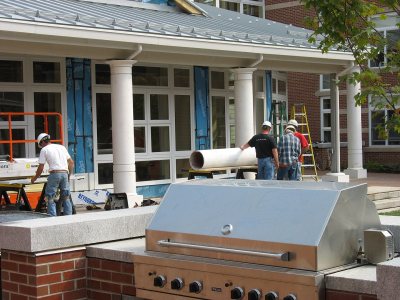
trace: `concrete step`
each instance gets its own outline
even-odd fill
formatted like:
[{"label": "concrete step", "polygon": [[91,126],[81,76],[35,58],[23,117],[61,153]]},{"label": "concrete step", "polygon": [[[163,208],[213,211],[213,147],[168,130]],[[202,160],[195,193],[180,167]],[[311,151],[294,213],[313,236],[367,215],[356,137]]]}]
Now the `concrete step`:
[{"label": "concrete step", "polygon": [[375,200],[374,203],[378,211],[390,209],[395,208],[399,208],[400,210],[400,197],[396,197],[394,198],[389,198],[385,199]]},{"label": "concrete step", "polygon": [[372,193],[368,193],[368,199],[370,199],[372,201],[381,200],[385,199],[396,198],[400,197],[400,189],[398,190],[391,190],[383,191]]}]

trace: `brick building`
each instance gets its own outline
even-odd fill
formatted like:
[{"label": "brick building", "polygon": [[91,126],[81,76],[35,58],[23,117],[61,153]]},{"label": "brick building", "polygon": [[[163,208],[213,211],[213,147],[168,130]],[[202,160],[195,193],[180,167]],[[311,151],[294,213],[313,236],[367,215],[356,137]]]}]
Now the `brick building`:
[{"label": "brick building", "polygon": [[[300,101],[306,104],[309,115],[310,128],[313,141],[330,141],[330,125],[327,117],[330,113],[330,109],[327,103],[329,96],[329,84],[326,83],[329,78],[329,74],[310,74],[289,72],[287,75],[288,81],[288,98],[289,106],[296,102]],[[400,154],[400,135],[390,131],[388,139],[384,140],[377,137],[375,127],[379,120],[373,118],[372,114],[374,108],[366,104],[362,106],[362,126],[363,156],[364,164],[369,163],[377,163],[387,165],[395,165]],[[272,20],[301,27],[305,27],[305,17],[314,15],[308,10],[299,1],[281,0],[272,0],[266,2],[266,18]],[[342,166],[346,168],[347,162],[347,123],[346,104],[344,86],[340,86],[340,111],[341,143],[342,141],[341,154]],[[398,27],[395,25],[399,18],[397,15],[391,15],[389,12],[387,21],[383,22],[377,22],[379,30],[385,33],[388,38],[389,34],[395,40],[399,40],[400,34]],[[396,75],[386,77],[387,82],[394,82]],[[390,111],[382,111],[382,116],[391,113]]]}]

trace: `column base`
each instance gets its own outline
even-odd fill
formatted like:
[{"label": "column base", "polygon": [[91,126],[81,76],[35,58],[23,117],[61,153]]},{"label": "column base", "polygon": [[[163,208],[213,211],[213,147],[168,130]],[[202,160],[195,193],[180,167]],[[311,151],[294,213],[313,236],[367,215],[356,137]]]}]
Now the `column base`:
[{"label": "column base", "polygon": [[127,193],[128,207],[131,208],[135,207],[136,205],[136,204],[140,206],[143,200],[143,197],[144,196],[131,193]]},{"label": "column base", "polygon": [[321,177],[322,182],[323,181],[336,182],[350,182],[350,180],[349,176],[343,173],[327,173],[327,174]]},{"label": "column base", "polygon": [[350,179],[360,179],[367,178],[367,170],[362,168],[349,168],[345,170],[344,169],[344,173],[348,175],[349,175]]}]

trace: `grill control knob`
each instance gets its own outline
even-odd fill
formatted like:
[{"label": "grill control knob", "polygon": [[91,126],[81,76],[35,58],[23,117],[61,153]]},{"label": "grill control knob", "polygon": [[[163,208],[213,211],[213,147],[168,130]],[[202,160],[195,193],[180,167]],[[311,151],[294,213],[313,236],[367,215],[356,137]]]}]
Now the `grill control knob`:
[{"label": "grill control knob", "polygon": [[163,275],[159,275],[154,278],[153,285],[156,287],[164,287],[166,283],[166,279]]},{"label": "grill control knob", "polygon": [[171,281],[171,289],[175,290],[179,290],[183,288],[184,284],[183,280],[180,278],[175,278],[175,279]]},{"label": "grill control knob", "polygon": [[242,288],[240,287],[236,287],[231,290],[231,299],[242,299],[244,295],[244,292]]},{"label": "grill control knob", "polygon": [[265,296],[265,300],[278,300],[279,298],[278,299],[278,294],[272,291],[268,292]]},{"label": "grill control knob", "polygon": [[284,300],[297,300],[297,297],[295,296],[296,295],[291,294],[287,295],[287,296],[282,299]]},{"label": "grill control knob", "polygon": [[194,293],[200,293],[203,287],[201,282],[199,281],[194,281],[189,284],[189,292]]},{"label": "grill control knob", "polygon": [[260,300],[261,298],[261,292],[257,289],[253,289],[248,292],[248,300]]}]

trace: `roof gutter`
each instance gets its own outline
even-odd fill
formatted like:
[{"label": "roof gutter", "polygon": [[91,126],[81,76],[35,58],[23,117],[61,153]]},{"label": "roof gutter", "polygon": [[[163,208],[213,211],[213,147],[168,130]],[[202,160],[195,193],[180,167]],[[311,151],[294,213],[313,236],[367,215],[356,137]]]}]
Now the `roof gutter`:
[{"label": "roof gutter", "polygon": [[259,54],[259,56],[257,60],[255,61],[250,65],[248,66],[251,68],[256,66],[262,62],[264,57],[263,56],[262,54]]},{"label": "roof gutter", "polygon": [[143,49],[141,44],[139,44],[138,47],[139,48],[126,59],[128,60],[132,60],[143,51],[141,50]]}]

